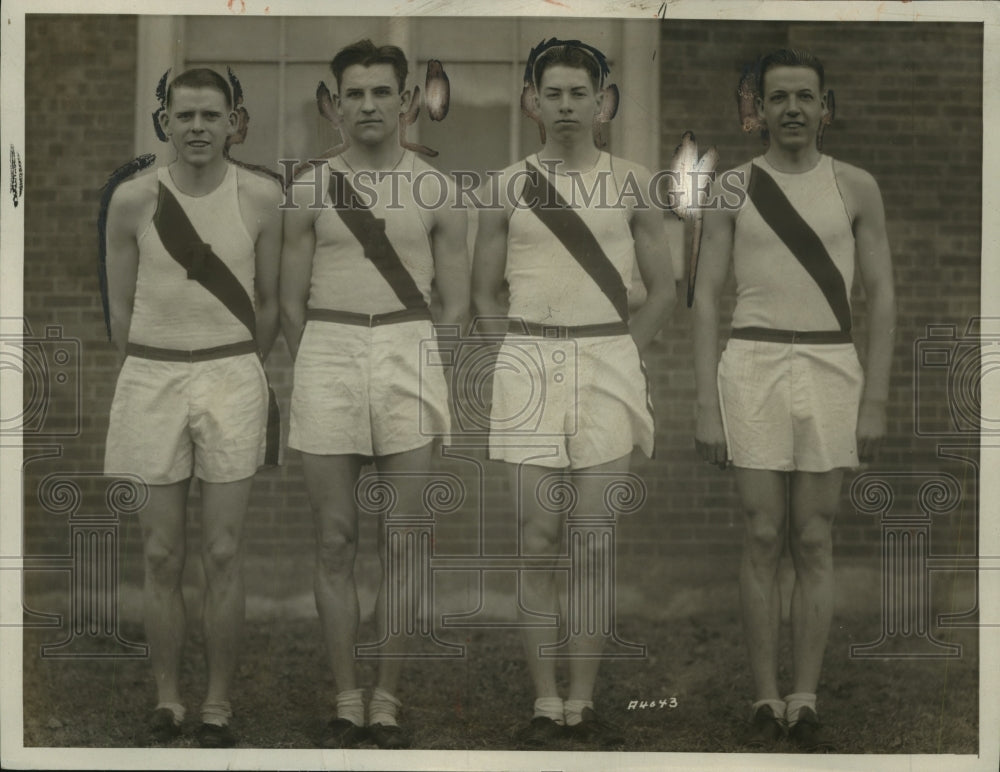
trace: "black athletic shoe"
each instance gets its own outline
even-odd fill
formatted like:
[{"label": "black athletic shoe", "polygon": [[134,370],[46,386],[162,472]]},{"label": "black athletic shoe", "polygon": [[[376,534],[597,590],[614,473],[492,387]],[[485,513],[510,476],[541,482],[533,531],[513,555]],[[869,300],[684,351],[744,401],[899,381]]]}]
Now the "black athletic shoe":
[{"label": "black athletic shoe", "polygon": [[197,733],[197,740],[201,748],[228,748],[232,747],[237,743],[234,736],[228,725],[221,726],[216,724],[208,723],[202,723]]},{"label": "black athletic shoe", "polygon": [[580,723],[568,727],[568,732],[574,739],[608,748],[613,748],[623,746],[626,739],[622,732],[615,726],[600,718],[592,708],[584,708],[582,712],[582,719]]},{"label": "black athletic shoe", "polygon": [[550,718],[542,716],[533,717],[528,725],[519,730],[515,737],[516,741],[522,744],[538,747],[548,745],[565,737],[566,729],[564,725],[558,723]]},{"label": "black athletic shoe", "polygon": [[392,725],[377,723],[367,726],[369,738],[379,747],[383,749],[400,749],[409,748],[411,741],[408,733],[401,727],[397,725]]},{"label": "black athletic shoe", "polygon": [[792,741],[801,751],[809,753],[826,753],[835,751],[834,745],[825,734],[816,714],[811,708],[804,707],[799,710],[798,719],[791,727],[789,731],[789,736]]},{"label": "black athletic shoe", "polygon": [[743,742],[744,746],[753,749],[764,749],[769,748],[776,744],[785,734],[785,728],[782,720],[775,716],[772,708],[765,704],[757,708],[752,717],[749,730]]},{"label": "black athletic shoe", "polygon": [[152,712],[147,723],[147,730],[150,741],[156,743],[165,743],[177,738],[181,733],[181,726],[175,720],[173,712],[169,708],[161,707]]},{"label": "black athletic shoe", "polygon": [[325,748],[356,748],[367,739],[367,732],[365,727],[357,725],[345,718],[335,718],[330,720],[324,729],[320,745]]}]

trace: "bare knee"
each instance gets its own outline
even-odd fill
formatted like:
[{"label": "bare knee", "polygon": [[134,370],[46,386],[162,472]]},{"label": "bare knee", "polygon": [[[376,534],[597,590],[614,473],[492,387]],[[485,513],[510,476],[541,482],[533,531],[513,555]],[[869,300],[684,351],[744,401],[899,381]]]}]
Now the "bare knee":
[{"label": "bare knee", "polygon": [[808,519],[804,524],[793,527],[790,542],[790,549],[793,557],[797,562],[809,565],[824,565],[832,560],[832,515],[818,514]]},{"label": "bare knee", "polygon": [[230,534],[223,534],[211,539],[205,546],[202,556],[206,577],[210,583],[214,579],[230,576],[240,568],[241,564],[242,550],[238,539]]},{"label": "bare knee", "polygon": [[777,563],[782,552],[784,539],[784,517],[748,506],[745,513],[746,520],[745,543],[745,550],[749,557],[756,563]]},{"label": "bare knee", "polygon": [[184,544],[174,545],[158,540],[151,540],[144,545],[144,564],[147,583],[164,588],[172,588],[180,586],[185,562]]},{"label": "bare knee", "polygon": [[317,570],[324,575],[330,577],[340,577],[353,574],[354,562],[357,550],[357,536],[353,529],[345,528],[327,528],[317,536]]}]

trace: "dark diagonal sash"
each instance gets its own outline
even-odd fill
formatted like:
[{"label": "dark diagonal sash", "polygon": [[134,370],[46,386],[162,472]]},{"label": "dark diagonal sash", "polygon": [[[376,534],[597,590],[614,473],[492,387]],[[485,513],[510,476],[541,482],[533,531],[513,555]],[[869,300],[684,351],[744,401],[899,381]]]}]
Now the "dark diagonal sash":
[{"label": "dark diagonal sash", "polygon": [[544,174],[530,163],[526,165],[529,171],[523,197],[525,202],[539,219],[550,231],[593,280],[610,301],[623,321],[628,322],[628,310],[627,289],[618,271],[604,252],[601,246],[577,211],[571,208],[546,178]]},{"label": "dark diagonal sash", "polygon": [[331,171],[329,190],[331,202],[344,223],[361,246],[365,255],[388,283],[404,307],[410,309],[427,307],[423,294],[402,262],[386,233],[386,221],[376,217],[372,211],[361,204],[359,197],[343,173],[338,171]]},{"label": "dark diagonal sash", "polygon": [[256,338],[256,317],[252,300],[239,280],[222,260],[213,251],[211,245],[204,243],[174,195],[161,182],[154,224],[161,241],[168,252],[187,272],[188,278],[198,282],[226,306],[247,328],[252,336]]},{"label": "dark diagonal sash", "polygon": [[818,285],[829,304],[842,331],[850,331],[852,323],[848,292],[842,275],[834,263],[821,239],[797,211],[771,176],[759,166],[753,165],[748,190],[748,195],[764,221],[782,241]]},{"label": "dark diagonal sash", "polygon": [[[228,267],[201,238],[175,196],[160,181],[158,201],[154,222],[159,238],[167,251],[187,272],[188,278],[197,282],[211,293],[246,326],[252,338],[256,341],[256,315],[252,300],[239,280]],[[264,465],[278,466],[280,439],[280,414],[274,390],[268,385],[268,413]]]}]

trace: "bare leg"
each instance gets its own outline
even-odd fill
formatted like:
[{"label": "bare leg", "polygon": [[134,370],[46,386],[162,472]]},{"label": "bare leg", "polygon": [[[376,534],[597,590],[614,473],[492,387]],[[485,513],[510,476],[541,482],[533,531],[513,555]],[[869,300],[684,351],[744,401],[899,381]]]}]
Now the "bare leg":
[{"label": "bare leg", "polygon": [[745,515],[746,531],[740,571],[740,597],[744,629],[757,700],[780,699],[777,681],[777,662],[780,621],[780,596],[778,582],[778,568],[785,535],[787,496],[787,474],[782,472],[736,468],[736,480]]},{"label": "bare leg", "polygon": [[148,642],[159,703],[182,703],[179,690],[179,676],[180,660],[184,641],[186,617],[182,591],[182,578],[185,559],[185,508],[190,479],[173,484],[149,486],[149,502],[139,515],[143,536],[144,558],[144,583],[143,598],[145,631]]},{"label": "bare leg", "polygon": [[795,472],[791,482],[791,531],[790,545],[796,576],[791,605],[791,616],[795,678],[794,693],[815,693],[818,682],[833,613],[833,592],[832,524],[839,504],[843,473],[840,469],[824,473]]},{"label": "bare leg", "polygon": [[202,559],[206,580],[204,618],[208,671],[208,689],[205,704],[227,703],[242,640],[245,614],[245,592],[243,576],[243,529],[253,478],[243,480],[226,483],[201,482],[203,517],[203,548]]},{"label": "bare leg", "polygon": [[[571,653],[575,655],[569,662],[570,681],[568,699],[575,700],[591,701],[600,663],[600,656],[605,640],[599,629],[592,635],[583,634],[571,637]],[[578,497],[577,514],[590,517],[605,514],[604,493],[608,482],[607,473],[627,473],[631,456],[627,456],[571,474],[570,478],[576,488]],[[614,587],[603,587],[591,576],[584,579],[595,589],[594,607],[597,614],[605,603],[613,602]],[[605,548],[602,542],[598,541],[588,562],[592,569],[604,562],[603,553]],[[588,477],[587,473],[604,473],[599,477]],[[613,595],[607,598],[608,591]]]},{"label": "bare leg", "polygon": [[[431,469],[433,444],[428,445],[409,451],[379,457],[375,462],[378,470],[395,489],[398,497],[395,513],[400,516],[423,515],[422,493]],[[405,650],[407,640],[401,635],[388,635],[387,623],[391,615],[395,615],[400,610],[387,608],[386,573],[388,560],[396,560],[398,555],[389,556],[388,549],[397,549],[398,545],[387,545],[385,523],[379,531],[379,552],[382,564],[382,576],[376,603],[376,616],[379,640],[385,640],[386,644],[382,650],[386,655],[399,654]],[[390,657],[379,660],[378,687],[395,696],[404,662],[401,658]],[[402,585],[400,592],[407,598],[408,588]],[[421,613],[429,614],[432,610],[424,608]],[[406,575],[399,578],[405,581]]]},{"label": "bare leg", "polygon": [[[511,490],[520,511],[520,549],[522,554],[532,556],[551,556],[554,564],[558,551],[566,513],[553,513],[542,507],[538,499],[538,485],[544,476],[560,472],[552,469],[524,464],[510,467]],[[536,698],[558,698],[554,658],[538,656],[542,646],[556,642],[559,630],[555,627],[524,627],[521,631],[528,669],[534,686]],[[559,610],[554,568],[523,570],[519,573],[520,596],[518,603],[518,617],[521,622],[537,622],[539,618],[529,612],[557,615]]]},{"label": "bare leg", "polygon": [[361,465],[360,457],[350,455],[326,456],[302,453],[304,473],[315,525],[317,550],[314,583],[315,598],[332,671],[339,691],[357,689],[354,652],[359,621],[359,606],[354,574],[354,567],[357,548],[357,511],[354,498],[354,489]]}]

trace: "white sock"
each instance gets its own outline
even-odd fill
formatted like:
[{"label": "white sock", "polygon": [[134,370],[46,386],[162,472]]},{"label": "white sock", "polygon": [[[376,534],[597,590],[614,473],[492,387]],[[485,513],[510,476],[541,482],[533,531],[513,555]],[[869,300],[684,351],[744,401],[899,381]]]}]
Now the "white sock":
[{"label": "white sock", "polygon": [[770,699],[765,699],[754,702],[751,707],[751,720],[760,706],[766,705],[770,707],[775,717],[780,720],[784,720],[786,712],[786,701],[779,699],[774,698]]},{"label": "white sock", "polygon": [[537,698],[534,703],[534,709],[533,718],[538,717],[543,717],[551,719],[562,726],[565,722],[564,713],[564,703],[562,699],[558,697],[547,697],[543,698]]},{"label": "white sock", "polygon": [[368,725],[379,724],[390,726],[397,726],[396,713],[401,703],[397,698],[387,691],[379,687],[373,689],[368,709]]},{"label": "white sock", "polygon": [[219,726],[227,726],[232,714],[231,706],[229,701],[221,701],[217,702],[204,702],[201,709],[202,718],[202,722],[208,724],[213,724]]},{"label": "white sock", "polygon": [[574,726],[582,722],[582,711],[586,708],[594,709],[592,700],[584,700],[572,699],[565,701],[564,705],[565,715],[565,721],[568,726]]},{"label": "white sock", "polygon": [[813,693],[794,693],[786,696],[785,700],[787,704],[785,716],[789,727],[793,726],[797,722],[800,710],[804,707],[808,707],[816,713],[816,695]]},{"label": "white sock", "polygon": [[359,688],[358,689],[346,690],[340,692],[335,696],[337,717],[342,719],[346,719],[357,726],[364,726],[364,707],[363,698],[364,690]]},{"label": "white sock", "polygon": [[163,708],[170,710],[174,718],[174,723],[178,726],[183,723],[186,714],[186,710],[185,706],[179,703],[160,702],[156,705],[154,711]]}]

